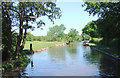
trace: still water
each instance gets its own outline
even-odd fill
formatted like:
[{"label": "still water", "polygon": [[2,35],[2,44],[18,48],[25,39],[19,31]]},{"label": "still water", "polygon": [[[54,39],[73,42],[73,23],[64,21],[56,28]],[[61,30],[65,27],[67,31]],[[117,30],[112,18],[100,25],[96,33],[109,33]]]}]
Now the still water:
[{"label": "still water", "polygon": [[31,62],[23,69],[19,69],[19,71],[12,71],[9,73],[7,73],[8,76],[15,75],[16,75],[15,73],[20,76],[120,76],[120,62],[119,62],[116,60],[114,60],[109,57],[103,55],[95,51],[91,50],[91,48],[90,47],[86,47],[81,44],[83,43],[76,43],[76,44],[69,46],[58,47],[50,48],[47,50],[40,53],[34,53],[33,55],[29,55],[29,57],[31,60]]}]

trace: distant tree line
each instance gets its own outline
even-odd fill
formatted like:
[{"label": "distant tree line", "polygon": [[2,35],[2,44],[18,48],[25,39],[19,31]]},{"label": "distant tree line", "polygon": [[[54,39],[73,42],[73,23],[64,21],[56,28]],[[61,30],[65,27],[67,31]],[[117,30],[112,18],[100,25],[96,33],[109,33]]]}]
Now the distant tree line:
[{"label": "distant tree line", "polygon": [[91,38],[92,37],[86,34],[85,33],[80,35],[78,34],[79,32],[75,29],[71,28],[68,33],[69,34],[65,34],[64,32],[66,28],[65,27],[62,23],[61,25],[57,25],[49,28],[49,31],[47,32],[47,36],[35,36],[30,33],[27,34],[26,39],[28,41],[56,41],[60,42],[63,41],[67,43],[70,42],[79,42],[85,40],[90,40]]},{"label": "distant tree line", "polygon": [[48,39],[48,37],[46,36],[35,36],[28,32],[26,37],[26,41],[47,41]]}]

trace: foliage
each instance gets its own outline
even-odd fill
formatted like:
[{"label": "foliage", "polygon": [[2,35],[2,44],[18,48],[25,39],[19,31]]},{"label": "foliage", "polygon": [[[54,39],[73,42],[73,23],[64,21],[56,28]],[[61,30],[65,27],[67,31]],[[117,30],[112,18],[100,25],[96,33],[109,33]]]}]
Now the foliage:
[{"label": "foliage", "polygon": [[77,29],[71,29],[66,38],[68,42],[71,42],[76,41],[76,37],[78,36],[78,31],[75,30]]},{"label": "foliage", "polygon": [[[86,7],[85,11],[89,12],[90,16],[91,14],[96,15],[98,14],[99,18],[96,22],[97,22],[98,32],[101,36],[102,38],[103,36],[103,40],[102,43],[105,45],[111,46],[110,45],[114,47],[118,47],[119,49],[119,44],[118,44],[120,41],[120,20],[119,22],[120,14],[120,8],[119,10],[120,6],[120,1],[118,2],[84,2],[86,3],[82,6],[86,6]],[[112,45],[117,44],[114,46]],[[113,43],[110,42],[113,41]]]},{"label": "foliage", "polygon": [[[11,19],[10,19],[10,15],[12,15],[12,14],[10,14],[9,8],[8,5],[12,5],[12,3],[10,4],[9,3],[4,3],[4,2],[2,4],[5,4],[6,7],[2,6],[2,25],[3,27],[2,27],[2,54],[5,54],[1,56],[4,58],[2,60],[7,60],[10,56],[11,55],[11,52],[14,49],[12,48],[12,38],[11,35],[12,35],[10,23],[11,24]],[[6,56],[7,56],[7,57]],[[5,57],[6,57],[6,58]]]},{"label": "foliage", "polygon": [[65,28],[63,24],[62,24],[59,26],[57,25],[53,27],[49,28],[49,30],[47,34],[47,35],[50,39],[52,41],[61,41],[64,37],[64,32],[66,28]]},{"label": "foliage", "polygon": [[33,41],[34,36],[30,33],[27,33],[26,37],[26,41]]},{"label": "foliage", "polygon": [[35,36],[30,33],[27,33],[26,37],[26,41],[48,41],[49,40],[48,36]]},{"label": "foliage", "polygon": [[[2,64],[2,69],[3,71],[7,71],[17,67],[20,66],[18,67],[23,67],[28,66],[26,65],[30,62],[30,58],[29,60],[25,53],[20,53],[20,55],[19,59],[14,61],[15,56],[13,54],[11,58],[10,57],[11,61],[11,62],[10,62],[6,64]],[[13,60],[13,63],[12,61]]]},{"label": "foliage", "polygon": [[89,34],[83,33],[81,34],[82,40],[82,41],[86,40],[90,40],[91,38],[91,36],[87,35]]},{"label": "foliage", "polygon": [[82,33],[85,33],[91,36],[92,37],[99,37],[101,35],[98,33],[96,21],[91,21],[93,22],[89,22],[82,30]]},{"label": "foliage", "polygon": [[[27,32],[27,29],[32,29],[32,31],[35,27],[39,28],[43,25],[45,25],[45,22],[41,20],[40,20],[36,22],[36,18],[43,16],[47,16],[50,21],[54,23],[55,18],[56,19],[59,19],[61,16],[61,12],[60,8],[58,8],[54,2],[49,2],[43,1],[45,2],[17,2],[19,3],[13,2],[2,2],[2,25],[6,27],[6,28],[3,29],[3,42],[4,40],[3,45],[4,43],[3,48],[4,51],[5,49],[4,53],[8,56],[8,59],[10,55],[15,54],[19,59],[19,52],[22,52],[23,49],[25,44]],[[15,42],[17,41],[16,46],[15,52],[13,51],[12,50],[12,27],[15,26],[19,29],[19,31],[18,36],[14,38],[18,38],[17,39]],[[37,23],[37,26],[31,26],[30,27],[29,22],[36,23]],[[32,35],[28,34],[27,40],[33,40],[28,37]],[[7,23],[5,22],[8,21]]]},{"label": "foliage", "polygon": [[90,43],[89,41],[89,46],[96,46],[96,44],[94,43]]},{"label": "foliage", "polygon": [[66,37],[68,42],[72,42],[72,37],[68,36]]},{"label": "foliage", "polygon": [[[7,46],[8,48],[8,43],[9,39],[8,41],[7,37],[4,37],[7,35],[5,35],[7,32],[8,31],[4,32],[1,34],[5,36],[2,37],[2,59],[3,61],[6,60],[10,59],[6,57],[8,55],[10,58],[11,56],[10,57],[8,51]],[[17,33],[13,31],[11,33],[12,40],[11,45],[11,53],[12,55],[15,51],[16,46],[17,42],[17,39],[18,33]]]},{"label": "foliage", "polygon": [[76,36],[76,41],[79,42],[81,42],[83,38],[79,35]]},{"label": "foliage", "polygon": [[13,31],[12,32],[12,49],[13,47],[12,51],[15,52],[15,50],[17,42],[18,33],[17,33]]},{"label": "foliage", "polygon": [[[71,36],[69,40],[68,38],[69,38],[68,34],[64,34],[64,32],[61,32],[62,34],[63,35],[59,34],[53,39],[55,39],[57,40],[53,40],[52,37],[53,36],[48,35],[50,36],[35,36],[30,33],[27,34],[26,41],[54,41],[58,40],[56,41],[65,42],[72,41],[72,40]],[[79,35],[77,35],[74,41],[82,41],[82,37]],[[66,40],[67,38],[68,40],[69,41]],[[50,33],[49,32],[49,34],[50,34]]]},{"label": "foliage", "polygon": [[93,14],[94,15],[98,14],[98,16],[100,16],[102,18],[106,18],[107,16],[118,15],[119,13],[120,2],[85,2],[83,6],[87,6],[86,7],[85,11],[89,12],[89,14]]},{"label": "foliage", "polygon": [[100,41],[104,38],[93,38],[89,41],[92,43],[100,43]]}]

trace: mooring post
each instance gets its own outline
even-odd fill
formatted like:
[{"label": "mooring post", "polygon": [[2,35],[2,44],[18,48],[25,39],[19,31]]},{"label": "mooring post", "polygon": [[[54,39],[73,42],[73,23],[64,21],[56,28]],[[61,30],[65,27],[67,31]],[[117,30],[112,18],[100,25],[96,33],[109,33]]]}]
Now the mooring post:
[{"label": "mooring post", "polygon": [[30,44],[30,52],[33,53],[32,46],[32,44]]}]

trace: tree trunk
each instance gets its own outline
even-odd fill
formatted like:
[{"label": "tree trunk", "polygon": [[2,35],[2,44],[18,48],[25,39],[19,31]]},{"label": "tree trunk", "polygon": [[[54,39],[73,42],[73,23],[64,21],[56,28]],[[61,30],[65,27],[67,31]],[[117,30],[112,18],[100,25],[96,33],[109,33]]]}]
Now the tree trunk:
[{"label": "tree trunk", "polygon": [[8,57],[11,56],[11,52],[12,44],[12,39],[11,34],[12,36],[11,27],[11,21],[10,16],[9,5],[8,7],[9,3],[7,3],[7,7],[6,10],[7,14],[8,26],[7,25],[8,31],[8,36],[7,34],[8,41],[8,45],[7,50],[9,55],[8,56]]},{"label": "tree trunk", "polygon": [[20,23],[19,30],[19,34],[17,42],[16,51],[15,52],[16,58],[19,58],[20,46],[23,36],[23,20],[24,20],[22,12],[23,11],[22,4],[20,1],[20,8],[19,6],[20,10],[19,19]]},{"label": "tree trunk", "polygon": [[26,23],[24,35],[23,40],[21,47],[21,51],[24,49],[26,38],[28,25],[28,18],[26,18]]}]

